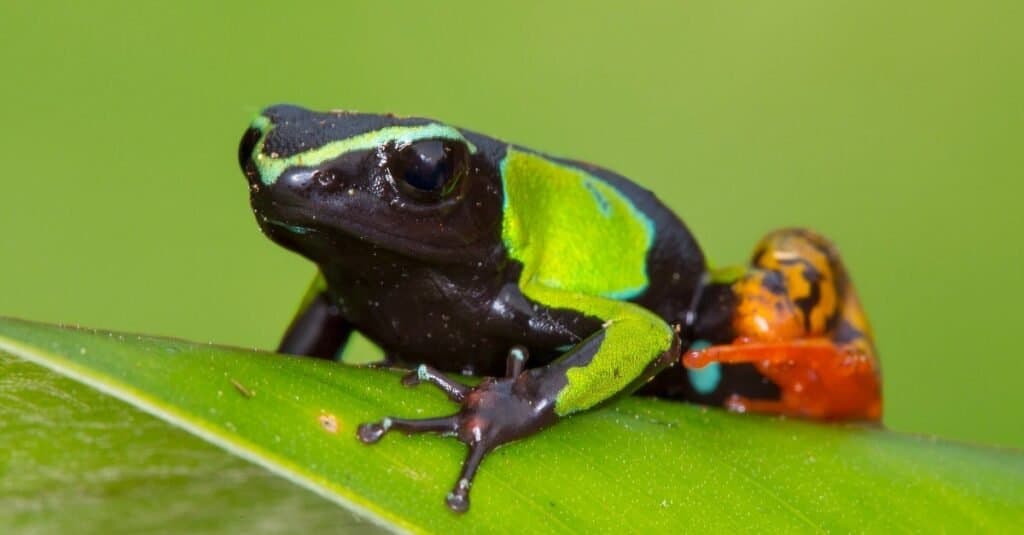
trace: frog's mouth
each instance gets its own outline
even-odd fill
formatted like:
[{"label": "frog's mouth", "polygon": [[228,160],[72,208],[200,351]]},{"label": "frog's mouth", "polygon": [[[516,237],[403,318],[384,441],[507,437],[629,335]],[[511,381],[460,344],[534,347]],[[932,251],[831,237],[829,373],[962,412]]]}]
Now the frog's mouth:
[{"label": "frog's mouth", "polygon": [[337,238],[341,236],[359,241],[380,249],[388,250],[408,257],[436,261],[447,261],[478,258],[480,245],[488,243],[488,234],[482,231],[473,236],[464,236],[456,242],[423,235],[412,236],[405,233],[401,229],[410,230],[405,226],[394,225],[368,224],[353,215],[359,211],[342,210],[346,217],[329,216],[320,211],[314,211],[307,207],[275,203],[273,215],[269,215],[257,208],[257,216],[266,234],[280,244],[316,261],[315,251],[326,247],[335,255],[341,246]]},{"label": "frog's mouth", "polygon": [[266,222],[271,225],[282,228],[292,233],[300,235],[308,234],[315,231],[315,229],[308,227],[289,224],[275,219],[267,218]]}]

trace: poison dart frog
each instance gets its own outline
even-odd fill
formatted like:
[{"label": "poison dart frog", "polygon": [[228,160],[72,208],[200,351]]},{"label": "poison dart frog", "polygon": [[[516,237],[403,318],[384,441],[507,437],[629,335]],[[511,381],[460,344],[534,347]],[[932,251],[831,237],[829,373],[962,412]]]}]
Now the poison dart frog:
[{"label": "poison dart frog", "polygon": [[[651,193],[614,172],[586,163],[551,156],[429,119],[337,111],[315,112],[288,104],[265,108],[243,135],[237,156],[249,184],[252,207],[262,231],[275,242],[314,261],[319,272],[278,349],[282,353],[337,359],[354,329],[383,347],[388,363],[411,370],[402,381],[409,386],[430,382],[460,407],[454,414],[423,419],[390,416],[358,427],[357,439],[372,445],[390,431],[451,435],[468,446],[468,454],[446,504],[456,512],[467,510],[472,481],[484,457],[498,446],[536,433],[573,414],[592,409],[618,396],[636,392],[728,408],[813,418],[877,421],[881,416],[880,372],[870,327],[835,247],[824,237],[803,228],[771,231],[756,247],[748,266],[712,269],[687,226]],[[448,371],[485,376],[476,387],[459,383]]]}]

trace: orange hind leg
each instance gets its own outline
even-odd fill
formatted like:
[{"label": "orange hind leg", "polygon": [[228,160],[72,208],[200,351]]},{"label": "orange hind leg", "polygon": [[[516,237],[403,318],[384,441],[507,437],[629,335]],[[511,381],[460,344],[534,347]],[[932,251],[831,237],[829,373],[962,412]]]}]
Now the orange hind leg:
[{"label": "orange hind leg", "polygon": [[881,418],[880,384],[876,362],[872,356],[824,338],[767,342],[755,342],[740,339],[729,345],[720,345],[688,352],[683,356],[683,364],[689,368],[701,368],[713,362],[729,364],[753,363],[760,373],[780,387],[781,395],[779,400],[748,399],[734,394],[726,402],[726,407],[737,412],[760,412],[784,414],[818,419],[867,420],[875,421]]},{"label": "orange hind leg", "polygon": [[776,231],[764,238],[755,251],[751,267],[731,284],[737,303],[732,323],[736,338],[733,343],[692,350],[684,354],[682,361],[687,368],[698,369],[715,362],[726,364],[749,363],[780,388],[778,400],[749,399],[733,394],[726,402],[726,407],[739,412],[754,411],[835,420],[880,420],[882,411],[880,372],[869,327],[860,304],[834,247],[823,237],[801,228]]}]

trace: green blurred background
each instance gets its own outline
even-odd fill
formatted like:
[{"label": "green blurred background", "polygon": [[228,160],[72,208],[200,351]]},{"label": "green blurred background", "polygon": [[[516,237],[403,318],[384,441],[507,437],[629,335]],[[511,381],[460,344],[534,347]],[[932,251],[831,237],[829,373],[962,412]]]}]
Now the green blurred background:
[{"label": "green blurred background", "polygon": [[1024,4],[1018,2],[786,2],[633,2],[625,9],[543,2],[495,6],[482,2],[246,3],[42,3],[5,1],[0,9],[0,157],[0,314],[262,348],[274,346],[314,268],[261,237],[249,211],[245,184],[235,162],[236,144],[247,123],[265,105],[276,102],[431,116],[542,150],[610,166],[655,191],[681,214],[717,263],[745,261],[756,239],[775,226],[806,225],[823,231],[840,244],[875,326],[885,368],[886,423],[894,429],[1018,447],[1024,446],[1024,363],[1018,335],[1024,294],[1020,201],[1024,140]]}]

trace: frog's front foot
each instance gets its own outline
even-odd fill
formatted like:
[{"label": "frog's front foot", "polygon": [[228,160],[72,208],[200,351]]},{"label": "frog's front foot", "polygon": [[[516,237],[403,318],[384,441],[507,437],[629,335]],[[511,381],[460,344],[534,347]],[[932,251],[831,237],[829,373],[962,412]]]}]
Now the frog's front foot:
[{"label": "frog's front foot", "polygon": [[432,432],[453,436],[470,447],[456,484],[447,497],[447,505],[455,512],[465,512],[469,506],[468,494],[478,467],[486,455],[496,447],[534,433],[553,423],[557,417],[552,403],[544,401],[547,394],[529,372],[523,373],[528,354],[525,348],[516,347],[509,351],[506,376],[502,378],[488,378],[475,387],[462,384],[425,365],[403,378],[403,384],[413,386],[425,381],[435,385],[453,401],[461,405],[459,412],[450,416],[426,419],[407,419],[387,417],[376,423],[362,424],[358,430],[358,438],[369,445],[380,440],[388,431],[397,430],[407,434]]}]

